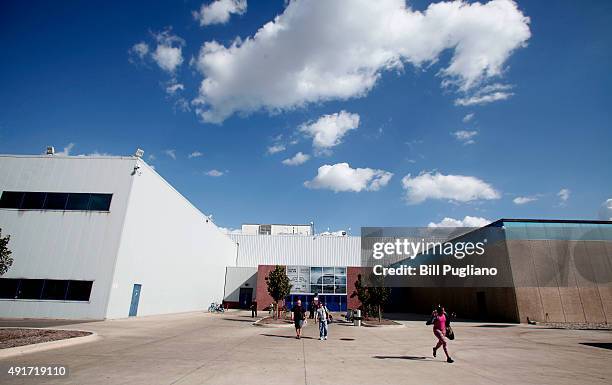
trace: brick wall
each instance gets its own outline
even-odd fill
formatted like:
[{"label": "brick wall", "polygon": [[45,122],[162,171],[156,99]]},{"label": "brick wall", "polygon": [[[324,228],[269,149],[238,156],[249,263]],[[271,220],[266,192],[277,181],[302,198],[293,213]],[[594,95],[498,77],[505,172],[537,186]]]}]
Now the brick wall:
[{"label": "brick wall", "polygon": [[259,265],[258,268],[257,278],[256,293],[257,309],[262,310],[270,305],[274,301],[267,291],[267,284],[265,278],[275,267],[275,265]]}]

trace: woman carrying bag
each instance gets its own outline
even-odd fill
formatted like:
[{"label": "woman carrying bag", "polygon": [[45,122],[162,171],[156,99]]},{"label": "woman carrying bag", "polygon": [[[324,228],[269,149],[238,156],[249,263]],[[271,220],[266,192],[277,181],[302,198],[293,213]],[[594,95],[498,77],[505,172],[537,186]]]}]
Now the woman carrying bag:
[{"label": "woman carrying bag", "polygon": [[436,345],[433,349],[433,356],[436,357],[437,349],[443,347],[448,363],[453,363],[454,361],[450,356],[448,352],[447,347],[446,336],[450,339],[454,339],[454,333],[450,325],[450,319],[447,319],[447,315],[442,306],[438,305],[438,307],[433,311],[431,319],[427,323],[427,325],[433,324],[433,332],[436,337],[438,341]]}]

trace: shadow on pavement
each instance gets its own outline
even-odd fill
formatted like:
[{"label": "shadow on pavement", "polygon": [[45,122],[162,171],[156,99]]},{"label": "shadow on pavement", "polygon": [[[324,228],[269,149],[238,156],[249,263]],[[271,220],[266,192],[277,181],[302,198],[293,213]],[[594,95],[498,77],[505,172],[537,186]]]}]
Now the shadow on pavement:
[{"label": "shadow on pavement", "polygon": [[375,356],[372,358],[381,359],[394,359],[413,360],[427,360],[428,358],[429,357],[417,356]]},{"label": "shadow on pavement", "polygon": [[504,328],[513,327],[517,325],[512,325],[494,324],[485,324],[481,325],[476,325],[475,327],[493,328]]},{"label": "shadow on pavement", "polygon": [[[290,339],[296,339],[296,337],[294,336],[279,335],[267,334],[260,334],[260,335],[268,337],[274,337]],[[301,339],[316,339],[312,337],[302,336]]]},{"label": "shadow on pavement", "polygon": [[612,350],[612,343],[610,342],[585,342],[579,344],[583,345],[600,348],[605,349]]},{"label": "shadow on pavement", "polygon": [[252,323],[256,321],[256,319],[251,319],[249,316],[249,319],[244,319],[226,318],[221,318],[224,320],[238,322],[245,322]]}]

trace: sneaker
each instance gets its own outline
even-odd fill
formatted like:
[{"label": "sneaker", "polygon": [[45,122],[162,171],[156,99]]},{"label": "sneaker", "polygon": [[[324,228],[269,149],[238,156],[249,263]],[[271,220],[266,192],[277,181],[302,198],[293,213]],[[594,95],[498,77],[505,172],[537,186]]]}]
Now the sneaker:
[{"label": "sneaker", "polygon": [[324,340],[327,340],[327,336],[324,336]]},{"label": "sneaker", "polygon": [[453,363],[454,361],[452,358],[448,357],[447,359],[447,363]]},{"label": "sneaker", "polygon": [[320,340],[323,341],[323,337],[320,337]]},{"label": "sneaker", "polygon": [[436,348],[433,348],[433,356],[435,359],[437,351]]}]

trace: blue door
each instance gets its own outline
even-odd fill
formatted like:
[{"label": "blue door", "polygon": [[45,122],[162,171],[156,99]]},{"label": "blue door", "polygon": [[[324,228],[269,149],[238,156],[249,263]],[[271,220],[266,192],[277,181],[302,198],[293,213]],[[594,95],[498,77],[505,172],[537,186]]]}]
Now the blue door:
[{"label": "blue door", "polygon": [[133,289],[131,303],[129,312],[129,316],[132,317],[136,316],[137,314],[141,289],[142,284],[134,284]]}]

